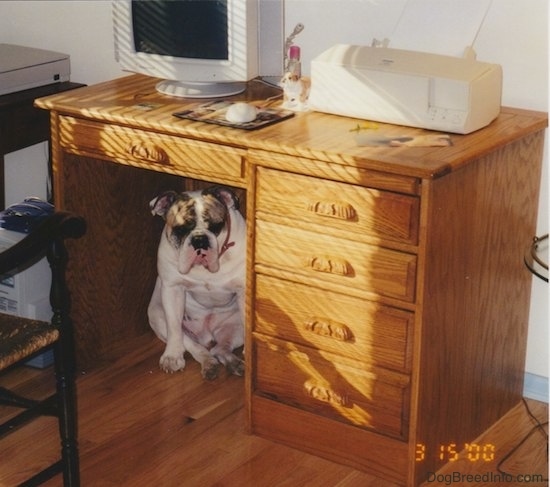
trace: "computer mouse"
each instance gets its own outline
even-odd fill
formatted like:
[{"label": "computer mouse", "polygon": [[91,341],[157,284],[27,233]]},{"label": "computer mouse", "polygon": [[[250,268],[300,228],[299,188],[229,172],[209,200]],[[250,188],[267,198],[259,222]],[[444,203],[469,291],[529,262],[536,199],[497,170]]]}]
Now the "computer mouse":
[{"label": "computer mouse", "polygon": [[232,123],[245,123],[250,122],[256,119],[258,111],[255,106],[245,102],[236,102],[229,107],[226,112],[225,116],[226,120]]}]

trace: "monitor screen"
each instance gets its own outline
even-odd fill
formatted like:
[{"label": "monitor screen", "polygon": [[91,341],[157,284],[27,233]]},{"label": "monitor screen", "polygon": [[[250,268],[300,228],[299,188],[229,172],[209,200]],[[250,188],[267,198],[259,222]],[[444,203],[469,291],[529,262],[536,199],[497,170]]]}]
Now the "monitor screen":
[{"label": "monitor screen", "polygon": [[199,0],[175,1],[158,0],[154,1],[132,1],[132,18],[135,49],[139,52],[171,56],[182,58],[227,60],[229,55],[228,32],[228,9],[227,0]]}]

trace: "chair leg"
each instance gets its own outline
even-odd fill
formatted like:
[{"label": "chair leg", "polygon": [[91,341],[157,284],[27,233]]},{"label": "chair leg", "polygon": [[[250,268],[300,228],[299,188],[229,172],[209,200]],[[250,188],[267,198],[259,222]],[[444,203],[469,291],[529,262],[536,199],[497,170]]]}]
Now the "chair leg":
[{"label": "chair leg", "polygon": [[50,293],[50,301],[53,311],[52,324],[62,331],[59,340],[55,343],[54,352],[56,382],[59,404],[59,430],[61,441],[64,487],[79,487],[80,483],[78,441],[77,443],[77,417],[75,376],[76,372],[76,363],[74,347],[74,334],[73,325],[69,314],[70,310],[70,298],[65,279],[65,273],[68,256],[63,241],[54,241],[48,251],[47,256],[52,272],[52,283]]},{"label": "chair leg", "polygon": [[77,487],[80,485],[79,462],[79,455],[77,437],[77,421],[75,372],[74,361],[70,358],[71,352],[67,353],[63,348],[63,344],[58,342],[54,350],[54,356],[56,356],[56,384],[59,402],[59,430],[61,441],[61,454],[63,466],[64,487]]}]

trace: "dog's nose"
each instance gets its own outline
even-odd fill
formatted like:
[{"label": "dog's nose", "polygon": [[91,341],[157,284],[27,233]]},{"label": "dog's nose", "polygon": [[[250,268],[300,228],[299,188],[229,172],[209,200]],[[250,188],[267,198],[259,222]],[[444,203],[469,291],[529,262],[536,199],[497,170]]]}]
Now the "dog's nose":
[{"label": "dog's nose", "polygon": [[191,244],[195,250],[204,249],[208,249],[209,247],[209,240],[207,236],[203,234],[199,234],[199,235],[192,236],[191,240]]}]

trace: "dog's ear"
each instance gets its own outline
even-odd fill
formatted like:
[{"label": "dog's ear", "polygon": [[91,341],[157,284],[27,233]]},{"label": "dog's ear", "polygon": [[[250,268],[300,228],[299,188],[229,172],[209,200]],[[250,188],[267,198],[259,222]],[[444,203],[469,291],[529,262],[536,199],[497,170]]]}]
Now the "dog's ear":
[{"label": "dog's ear", "polygon": [[164,218],[169,209],[177,198],[177,193],[174,191],[166,191],[149,202],[149,206],[152,214],[161,216]]},{"label": "dog's ear", "polygon": [[213,186],[203,190],[202,193],[204,195],[211,195],[217,198],[221,202],[229,209],[239,210],[239,201],[235,193],[230,189],[226,187],[220,186]]}]

